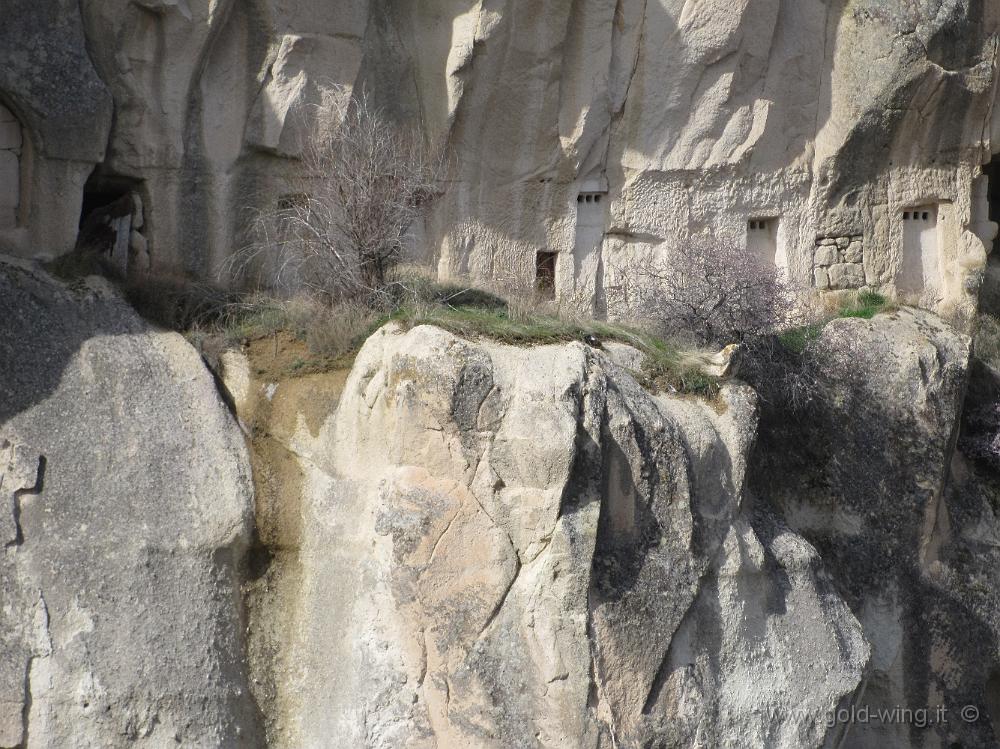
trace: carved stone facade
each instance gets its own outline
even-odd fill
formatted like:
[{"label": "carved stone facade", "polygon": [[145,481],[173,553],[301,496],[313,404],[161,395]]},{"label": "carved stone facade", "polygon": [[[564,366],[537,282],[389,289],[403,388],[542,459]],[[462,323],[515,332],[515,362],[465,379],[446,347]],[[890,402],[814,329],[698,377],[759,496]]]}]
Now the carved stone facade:
[{"label": "carved stone facade", "polygon": [[[145,226],[136,240],[154,268],[213,278],[244,237],[247,208],[272,204],[285,193],[320,84],[364,85],[389,116],[420,130],[427,143],[445,148],[452,168],[446,190],[424,226],[415,229],[417,255],[436,264],[442,276],[513,276],[527,284],[551,273],[554,294],[601,313],[637,255],[669,253],[672,245],[706,233],[721,242],[750,243],[780,264],[798,287],[867,287],[939,309],[972,310],[995,229],[987,215],[982,168],[1000,148],[1000,107],[996,107],[1000,5],[954,0],[948,13],[871,0],[846,3],[822,0],[676,3],[597,0],[585,3],[512,0],[501,10],[441,2],[433,18],[413,4],[278,2],[10,0],[0,38],[0,96],[17,115],[36,152],[22,175],[17,228],[11,226],[11,179],[5,179],[0,248],[24,256],[52,255],[72,248],[83,212],[133,192],[143,201]],[[903,212],[923,205],[938,205],[935,272],[916,285],[909,270]],[[816,237],[864,237],[864,258],[816,264]]]}]

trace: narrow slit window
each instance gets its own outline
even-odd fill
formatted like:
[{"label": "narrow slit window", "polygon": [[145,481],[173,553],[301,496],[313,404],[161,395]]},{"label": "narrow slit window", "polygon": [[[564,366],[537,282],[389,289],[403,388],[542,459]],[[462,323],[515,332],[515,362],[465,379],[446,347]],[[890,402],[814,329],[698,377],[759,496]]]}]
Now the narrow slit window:
[{"label": "narrow slit window", "polygon": [[310,196],[305,193],[291,193],[283,195],[278,198],[277,205],[278,210],[283,211],[300,211],[305,209],[309,206],[310,200]]},{"label": "narrow slit window", "polygon": [[536,288],[541,294],[547,298],[554,298],[555,292],[555,278],[558,253],[554,252],[543,252],[536,252],[535,267],[535,282]]}]

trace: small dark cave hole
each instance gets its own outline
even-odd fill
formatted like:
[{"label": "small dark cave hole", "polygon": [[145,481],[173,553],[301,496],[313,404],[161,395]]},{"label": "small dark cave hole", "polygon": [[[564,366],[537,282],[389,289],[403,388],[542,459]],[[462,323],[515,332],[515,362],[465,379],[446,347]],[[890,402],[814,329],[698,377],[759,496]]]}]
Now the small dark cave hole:
[{"label": "small dark cave hole", "polygon": [[[987,268],[980,293],[980,311],[996,316],[1000,313],[1000,250],[1000,238],[995,238],[993,242],[993,249],[988,256]],[[1000,154],[994,156],[988,164],[983,167],[983,174],[987,180],[987,186],[988,220],[1000,224]]]},{"label": "small dark cave hole", "polygon": [[143,223],[141,201],[136,200],[142,186],[141,180],[108,173],[98,166],[84,185],[76,244],[73,252],[56,261],[52,269],[59,275],[77,276],[95,273],[124,278],[129,265],[133,234]]},{"label": "small dark cave hole", "polygon": [[988,215],[990,220],[994,222],[1000,223],[1000,154],[993,157],[989,164],[983,167],[983,173],[987,178],[988,183],[987,194],[989,209]]},{"label": "small dark cave hole", "polygon": [[255,529],[253,540],[246,553],[245,560],[246,579],[251,582],[259,580],[267,574],[274,559],[274,551],[264,543]]},{"label": "small dark cave hole", "polygon": [[[124,210],[124,199],[128,198],[131,202],[131,194],[139,192],[142,182],[136,179],[112,174],[102,173],[99,169],[95,169],[84,186],[83,199],[80,216],[79,225],[82,231],[96,212],[116,212],[113,206],[123,205],[117,210]],[[131,213],[131,203],[129,203],[127,212]]]}]

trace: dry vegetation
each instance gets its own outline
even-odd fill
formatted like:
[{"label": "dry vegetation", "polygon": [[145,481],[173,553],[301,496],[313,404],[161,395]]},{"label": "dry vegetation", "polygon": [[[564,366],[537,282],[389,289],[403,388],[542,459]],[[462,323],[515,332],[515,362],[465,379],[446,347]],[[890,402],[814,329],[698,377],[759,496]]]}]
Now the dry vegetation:
[{"label": "dry vegetation", "polygon": [[575,305],[544,300],[527,282],[496,281],[486,288],[466,281],[438,282],[427,269],[400,266],[407,234],[436,196],[441,160],[430,156],[414,134],[398,128],[364,97],[348,97],[338,88],[325,93],[304,152],[304,176],[292,191],[265,202],[274,208],[256,214],[252,241],[235,255],[226,270],[255,291],[236,293],[177,279],[147,277],[128,285],[128,297],[144,315],[169,328],[185,331],[210,361],[226,346],[239,345],[266,351],[260,340],[271,339],[274,357],[288,376],[347,366],[365,339],[379,326],[393,320],[404,327],[430,323],[468,338],[480,336],[524,346],[586,339],[593,346],[609,339],[628,343],[646,354],[647,367],[639,375],[651,388],[712,395],[718,388],[718,380],[702,371],[700,351],[717,351],[728,344],[739,343],[740,375],[756,387],[765,401],[796,413],[815,400],[824,371],[833,365],[817,343],[823,323],[835,316],[869,317],[888,308],[886,300],[872,293],[841,295],[837,309],[803,312],[802,295],[788,285],[775,268],[745,248],[703,237],[676,245],[662,256],[634,263],[624,304],[615,306],[616,318],[629,323],[599,321],[577,315]]},{"label": "dry vegetation", "polygon": [[255,212],[250,242],[232,257],[224,272],[237,278],[252,279],[260,285],[283,295],[307,294],[328,304],[359,303],[371,309],[389,309],[392,305],[390,279],[402,256],[406,234],[433,198],[442,175],[442,160],[428,153],[418,133],[395,126],[365,95],[347,96],[342,88],[329,88],[322,93],[322,103],[315,108],[310,134],[303,146],[302,168],[294,184],[283,194],[262,202],[270,208]]},{"label": "dry vegetation", "polygon": [[634,319],[643,319],[662,334],[674,338],[690,338],[695,344],[716,346],[745,342],[752,338],[773,335],[789,327],[796,320],[795,295],[774,264],[764,262],[748,248],[709,237],[696,237],[673,247],[661,257],[647,257],[637,262],[632,272],[635,284],[629,316]]}]

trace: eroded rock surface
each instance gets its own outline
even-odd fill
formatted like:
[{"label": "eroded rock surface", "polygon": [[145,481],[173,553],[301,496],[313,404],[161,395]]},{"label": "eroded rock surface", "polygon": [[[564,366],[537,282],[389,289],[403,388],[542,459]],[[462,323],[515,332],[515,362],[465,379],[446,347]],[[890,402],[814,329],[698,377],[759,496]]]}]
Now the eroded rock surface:
[{"label": "eroded rock surface", "polygon": [[578,344],[526,349],[464,341],[434,328],[420,327],[404,334],[389,327],[372,336],[357,359],[331,430],[335,480],[308,499],[303,518],[303,614],[295,646],[302,666],[297,734],[302,746],[334,734],[357,746],[637,747],[644,746],[820,746],[826,735],[826,715],[860,685],[870,655],[858,622],[822,573],[816,550],[773,520],[758,529],[744,507],[744,479],[756,429],[756,397],[745,385],[727,385],[717,404],[649,395],[608,355]]},{"label": "eroded rock surface", "polygon": [[253,499],[246,445],[198,354],[177,334],[153,331],[106,285],[95,280],[67,288],[36,270],[0,261],[0,561],[0,747],[247,746],[258,742],[258,713],[247,688],[238,571],[252,528]]},{"label": "eroded rock surface", "polygon": [[636,256],[664,254],[676,242],[707,232],[720,241],[750,245],[768,261],[783,266],[796,283],[822,291],[871,287],[938,309],[972,311],[1000,213],[986,181],[1000,176],[1000,108],[996,104],[1000,5],[980,0],[797,0],[619,0],[555,1],[539,6],[536,0],[324,3],[317,0],[14,0],[0,35],[0,100],[20,122],[31,157],[0,164],[0,195],[17,190],[17,219],[0,221],[0,246],[24,255],[51,255],[70,249],[84,211],[133,192],[143,198],[132,243],[139,265],[213,278],[234,248],[245,246],[246,208],[269,208],[290,191],[310,113],[322,84],[364,89],[395,120],[447,154],[452,173],[426,224],[414,230],[414,253],[437,262],[441,272],[532,283],[539,252],[559,252],[554,284],[562,299],[599,312],[616,308]]},{"label": "eroded rock surface", "polygon": [[[871,320],[838,320],[823,331],[825,346],[852,352],[849,366],[831,374],[828,407],[811,419],[785,423],[774,441],[760,444],[752,485],[759,501],[783,517],[788,526],[814,546],[861,625],[872,650],[870,667],[853,701],[855,716],[863,709],[895,716],[882,719],[843,721],[836,727],[849,747],[996,746],[997,706],[998,629],[996,602],[997,578],[986,573],[997,532],[995,481],[989,470],[975,466],[955,448],[967,386],[970,341],[932,315],[910,309]],[[922,719],[900,713],[899,709],[924,711]]]},{"label": "eroded rock surface", "polygon": [[[27,267],[5,263],[0,447],[3,623],[0,633],[0,745],[277,746],[442,747],[921,747],[994,745],[1000,708],[1000,592],[994,578],[998,491],[992,454],[1000,378],[979,373],[966,395],[970,341],[930,313],[911,310],[830,323],[823,331],[825,348],[844,354],[824,377],[824,407],[758,434],[759,402],[752,389],[731,379],[715,401],[650,394],[629,373],[637,358],[628,347],[572,344],[527,348],[460,339],[436,328],[382,328],[366,343],[351,371],[278,379],[234,351],[222,357],[222,374],[241,427],[226,412],[200,359],[178,336],[150,331],[104,285],[92,280],[70,290]],[[255,530],[247,456],[240,427],[251,441],[257,495]],[[254,532],[250,564],[239,565]]]}]

